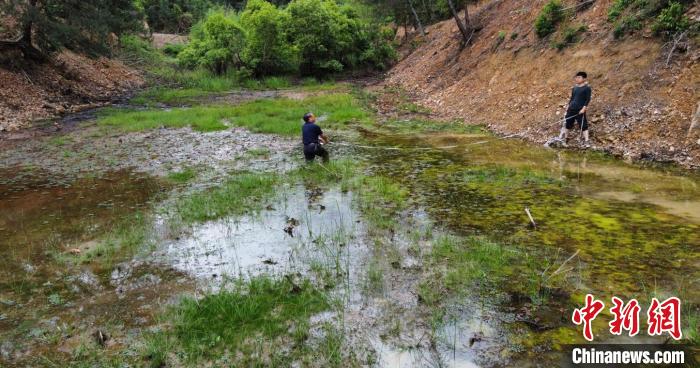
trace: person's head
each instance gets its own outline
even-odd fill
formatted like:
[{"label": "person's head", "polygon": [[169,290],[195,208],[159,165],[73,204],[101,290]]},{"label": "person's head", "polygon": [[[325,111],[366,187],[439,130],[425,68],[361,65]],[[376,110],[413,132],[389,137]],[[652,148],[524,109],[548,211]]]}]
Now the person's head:
[{"label": "person's head", "polygon": [[587,79],[587,73],[582,71],[579,71],[575,76],[574,81],[578,84],[584,83]]},{"label": "person's head", "polygon": [[315,115],[311,112],[307,112],[303,117],[304,122],[307,123],[315,123],[316,119]]}]

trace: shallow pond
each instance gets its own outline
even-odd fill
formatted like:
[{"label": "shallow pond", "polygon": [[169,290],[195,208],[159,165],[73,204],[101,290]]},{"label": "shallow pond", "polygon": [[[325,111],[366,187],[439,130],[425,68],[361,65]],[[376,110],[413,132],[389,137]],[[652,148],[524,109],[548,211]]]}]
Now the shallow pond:
[{"label": "shallow pond", "polygon": [[[557,285],[558,295],[538,307],[535,301],[512,294],[513,287],[504,284],[495,288],[512,295],[504,297],[476,295],[447,302],[448,312],[437,335],[447,348],[445,363],[450,366],[469,366],[475,362],[486,366],[508,364],[531,366],[554,363],[560,344],[585,342],[570,319],[572,308],[580,307],[587,292],[609,304],[613,295],[624,299],[637,298],[642,304],[642,325],[646,326],[646,308],[652,296],[663,298],[678,296],[685,305],[683,310],[697,318],[700,290],[700,175],[660,165],[627,164],[598,153],[546,149],[512,139],[506,140],[488,136],[434,133],[405,135],[373,135],[367,138],[379,146],[366,150],[372,172],[390,177],[409,189],[413,203],[426,210],[435,224],[461,236],[483,236],[506,245],[548,266],[550,274],[569,257],[575,255],[566,265],[566,282]],[[596,341],[625,341],[607,332],[608,316],[595,321]],[[514,283],[528,282],[516,268],[507,279]],[[522,314],[534,314],[536,323],[522,320]],[[640,336],[636,341],[664,341]],[[531,225],[526,209],[530,211],[536,226]]]}]

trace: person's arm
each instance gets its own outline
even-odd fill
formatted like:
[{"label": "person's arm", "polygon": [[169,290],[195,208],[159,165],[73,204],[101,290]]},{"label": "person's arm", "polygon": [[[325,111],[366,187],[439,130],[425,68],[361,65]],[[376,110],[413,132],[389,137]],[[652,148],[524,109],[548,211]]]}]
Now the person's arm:
[{"label": "person's arm", "polygon": [[584,105],[582,109],[580,110],[580,114],[585,114],[587,110],[587,106],[589,105],[591,98],[591,89],[589,86],[584,92]]},{"label": "person's arm", "polygon": [[319,139],[320,143],[325,144],[327,144],[329,140],[328,140],[327,136],[323,133],[322,129],[318,126],[316,126],[316,133]]}]

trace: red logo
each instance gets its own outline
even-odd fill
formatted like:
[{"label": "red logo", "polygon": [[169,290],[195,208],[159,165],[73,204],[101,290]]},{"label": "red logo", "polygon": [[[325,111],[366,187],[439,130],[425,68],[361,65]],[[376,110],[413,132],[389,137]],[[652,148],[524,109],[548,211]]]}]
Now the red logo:
[{"label": "red logo", "polygon": [[661,303],[655,298],[652,299],[651,305],[648,311],[648,334],[651,336],[660,335],[664,332],[669,332],[670,336],[676,340],[680,340],[682,336],[680,325],[680,307],[681,303],[679,299],[675,297],[671,297]]},{"label": "red logo", "polygon": [[623,329],[628,331],[629,336],[636,336],[639,332],[639,313],[641,309],[637,300],[636,299],[632,299],[625,305],[621,299],[613,296],[612,301],[614,305],[610,310],[614,317],[614,318],[609,324],[611,334],[617,335],[621,335]]},{"label": "red logo", "polygon": [[[676,297],[671,297],[661,302],[654,297],[647,312],[648,335],[653,336],[668,332],[673,339],[678,340],[682,339],[681,322],[681,301]],[[640,330],[639,316],[641,308],[639,303],[636,299],[632,299],[626,304],[619,298],[612,296],[613,307],[609,309],[613,316],[613,320],[609,322],[610,333],[614,335],[621,335],[623,330],[627,330],[630,337],[638,334]],[[572,316],[573,323],[577,325],[583,324],[583,335],[586,340],[593,342],[592,323],[606,305],[601,300],[596,300],[592,294],[587,294],[585,300],[585,307],[574,309]]]},{"label": "red logo", "polygon": [[574,310],[572,318],[573,322],[577,325],[583,324],[583,336],[589,341],[593,341],[593,337],[591,323],[604,308],[604,303],[598,300],[594,300],[593,294],[586,294],[586,304],[584,308]]}]

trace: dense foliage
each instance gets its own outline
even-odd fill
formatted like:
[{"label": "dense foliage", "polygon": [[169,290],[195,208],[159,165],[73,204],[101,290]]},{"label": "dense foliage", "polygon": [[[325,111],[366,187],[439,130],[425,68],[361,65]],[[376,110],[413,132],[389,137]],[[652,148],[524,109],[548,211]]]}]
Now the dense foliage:
[{"label": "dense foliage", "polygon": [[697,22],[693,23],[688,17],[684,15],[685,9],[684,3],[688,3],[690,1],[682,1],[658,0],[654,1],[644,0],[615,0],[608,11],[608,21],[615,23],[614,32],[614,37],[620,38],[627,34],[644,29],[647,24],[651,23],[651,30],[658,35],[662,35],[667,37],[690,29],[696,30],[697,26]]},{"label": "dense foliage", "polygon": [[246,65],[258,75],[268,74],[287,73],[297,71],[300,62],[298,48],[287,41],[288,35],[285,26],[290,23],[289,14],[280,10],[269,2],[261,0],[249,0],[245,10],[241,15],[241,23],[247,31],[247,42],[243,55]]},{"label": "dense foliage", "polygon": [[234,16],[222,10],[214,10],[209,13],[203,22],[199,23],[193,28],[189,45],[178,55],[182,63],[189,67],[204,67],[218,74],[222,74],[232,67],[240,68],[242,64],[241,54],[245,45],[245,32],[240,26]]},{"label": "dense foliage", "polygon": [[[214,7],[220,6],[236,10],[241,10],[246,6],[247,0],[135,0],[138,5],[144,12],[148,23],[152,30],[157,32],[178,33],[184,33],[189,32],[192,26],[201,20],[207,14],[208,10]],[[270,2],[275,5],[286,5],[290,0],[274,0]]]},{"label": "dense foliage", "polygon": [[70,49],[94,53],[102,53],[108,51],[109,37],[112,33],[119,35],[137,30],[142,26],[140,13],[133,0],[100,0],[88,1],[66,0],[5,0],[0,5],[0,15],[6,15],[18,20],[18,26],[16,32],[19,36],[17,45],[26,50],[32,49],[35,54],[46,54],[65,47]]},{"label": "dense foliage", "polygon": [[537,17],[535,23],[535,31],[538,37],[543,38],[551,34],[555,31],[558,24],[564,17],[563,6],[559,0],[550,0],[543,8]]},{"label": "dense foliage", "polygon": [[285,73],[297,73],[305,75],[321,75],[363,68],[386,69],[396,56],[392,43],[394,33],[392,29],[384,27],[360,16],[355,8],[349,5],[338,5],[335,0],[293,0],[283,9],[264,0],[250,0],[242,13],[219,10],[210,12],[192,31],[190,44],[178,56],[183,65],[193,68],[198,66],[205,67],[219,75],[233,68],[250,72],[258,76]]}]

